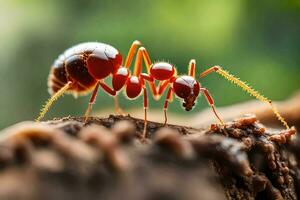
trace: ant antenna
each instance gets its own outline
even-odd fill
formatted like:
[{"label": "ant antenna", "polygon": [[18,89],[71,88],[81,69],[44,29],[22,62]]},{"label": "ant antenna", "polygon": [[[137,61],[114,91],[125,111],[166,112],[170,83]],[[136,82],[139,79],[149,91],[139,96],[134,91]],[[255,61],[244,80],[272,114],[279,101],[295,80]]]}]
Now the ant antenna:
[{"label": "ant antenna", "polygon": [[276,106],[272,104],[272,101],[262,95],[257,91],[255,90],[250,86],[246,83],[242,81],[238,78],[231,74],[229,72],[222,69],[220,68],[222,67],[218,67],[218,68],[216,71],[216,72],[234,84],[240,87],[245,91],[259,100],[263,102],[267,103],[271,106],[272,110],[280,122],[288,129],[290,129],[290,128],[287,123],[281,115],[280,115],[278,110]]},{"label": "ant antenna", "polygon": [[66,85],[65,85],[52,96],[51,97],[42,108],[37,119],[35,121],[39,122],[45,115],[53,103],[67,91],[70,87],[72,83],[70,80]]}]

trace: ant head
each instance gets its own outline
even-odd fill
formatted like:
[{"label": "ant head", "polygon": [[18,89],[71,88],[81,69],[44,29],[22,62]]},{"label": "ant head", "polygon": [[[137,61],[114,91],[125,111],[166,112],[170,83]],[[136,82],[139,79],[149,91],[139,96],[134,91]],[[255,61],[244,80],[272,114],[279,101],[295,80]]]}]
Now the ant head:
[{"label": "ant head", "polygon": [[187,97],[189,98],[184,99],[182,105],[185,109],[187,111],[189,111],[194,107],[196,98],[198,97],[194,95],[190,95],[190,96]]},{"label": "ant head", "polygon": [[173,82],[173,86],[174,92],[177,96],[183,99],[183,104],[182,104],[186,111],[188,111],[192,109],[199,94],[200,88],[200,84],[196,81],[194,77],[185,75],[179,77]]}]

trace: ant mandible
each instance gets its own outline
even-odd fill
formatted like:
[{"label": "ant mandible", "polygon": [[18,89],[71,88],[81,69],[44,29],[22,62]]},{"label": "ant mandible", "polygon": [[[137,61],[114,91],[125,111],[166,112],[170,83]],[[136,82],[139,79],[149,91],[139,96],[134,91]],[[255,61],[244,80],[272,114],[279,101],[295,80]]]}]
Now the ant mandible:
[{"label": "ant mandible", "polygon": [[[144,128],[143,137],[146,136],[148,99],[145,81],[149,83],[150,89],[154,99],[158,100],[163,95],[164,91],[168,89],[164,105],[165,125],[167,122],[167,112],[168,103],[173,100],[173,94],[183,100],[183,106],[187,112],[192,109],[200,92],[205,96],[215,115],[221,124],[224,125],[224,123],[217,113],[215,108],[213,99],[206,88],[201,87],[195,76],[195,59],[190,60],[188,71],[188,75],[177,76],[176,68],[168,62],[160,62],[152,63],[149,55],[147,51],[144,47],[140,47],[137,52],[133,74],[129,70],[137,48],[142,44],[138,41],[134,41],[129,50],[124,64],[122,67],[122,56],[117,49],[107,44],[95,42],[82,43],[68,49],[56,59],[51,69],[48,79],[48,88],[49,92],[52,96],[43,107],[37,120],[38,121],[42,119],[53,103],[55,101],[66,92],[73,94],[75,96],[80,95],[84,95],[93,90],[85,115],[85,119],[88,118],[91,108],[95,101],[99,86],[106,92],[115,97],[115,109],[118,113],[120,110],[116,94],[125,86],[126,96],[130,99],[137,98],[142,92],[144,97]],[[223,70],[218,65],[207,70],[200,74],[201,78],[212,72],[216,72],[226,79],[239,86],[251,95],[262,101],[271,105],[273,111],[277,117],[284,125],[288,129],[290,128],[270,100],[264,97],[245,83],[227,72]],[[107,85],[104,80],[107,76],[112,76],[112,89]],[[142,73],[142,63],[143,59],[147,69],[147,73]],[[154,81],[159,81],[159,85],[155,86]]]}]

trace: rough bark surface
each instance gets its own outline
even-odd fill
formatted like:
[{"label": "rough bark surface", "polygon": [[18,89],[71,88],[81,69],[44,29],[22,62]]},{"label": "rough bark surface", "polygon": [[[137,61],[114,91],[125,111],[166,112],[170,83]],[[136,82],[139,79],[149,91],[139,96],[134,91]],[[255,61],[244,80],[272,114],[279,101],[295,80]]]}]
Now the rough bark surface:
[{"label": "rough bark surface", "polygon": [[112,115],[107,118],[90,118],[85,124],[82,118],[70,118],[56,119],[42,123],[24,122],[3,130],[0,135],[0,199],[16,200],[21,199],[73,199],[126,199],[130,200],[141,199],[151,200],[222,199],[297,199],[300,194],[300,140],[296,133],[295,129],[281,131],[268,129],[258,122],[255,116],[251,115],[227,123],[225,127],[213,123],[208,130],[172,125],[165,127],[160,123],[148,122],[147,139],[142,141],[143,120],[125,116],[116,116]]}]

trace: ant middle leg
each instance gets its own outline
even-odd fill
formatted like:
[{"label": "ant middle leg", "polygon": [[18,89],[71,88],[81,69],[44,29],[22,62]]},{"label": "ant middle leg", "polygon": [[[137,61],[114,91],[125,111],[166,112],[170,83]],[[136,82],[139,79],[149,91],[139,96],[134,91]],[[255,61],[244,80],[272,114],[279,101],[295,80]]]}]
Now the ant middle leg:
[{"label": "ant middle leg", "polygon": [[163,93],[166,89],[168,86],[170,82],[170,80],[166,80],[161,82],[160,83],[158,87],[158,91],[157,89],[158,92],[156,98],[157,100],[161,98],[159,97],[161,97]]},{"label": "ant middle leg", "polygon": [[170,87],[167,93],[166,98],[164,104],[164,119],[165,117],[164,123],[164,127],[167,123],[167,113],[168,103],[173,101],[173,91],[171,87]]},{"label": "ant middle leg", "polygon": [[129,67],[131,64],[135,53],[138,46],[141,45],[141,42],[137,40],[135,40],[132,44],[128,52],[124,65],[124,67],[129,68]]},{"label": "ant middle leg", "polygon": [[200,88],[200,91],[205,95],[206,99],[211,107],[215,115],[219,121],[222,125],[225,125],[224,121],[221,118],[218,114],[215,108],[214,101],[209,92],[206,88]]},{"label": "ant middle leg", "polygon": [[[150,89],[151,92],[154,97],[157,95],[157,87],[155,86],[153,77],[150,74],[150,70],[152,63],[150,59],[149,55],[145,47],[140,47],[138,50],[135,63],[134,68],[133,74],[138,77],[142,77],[143,79],[147,80],[149,85]],[[142,73],[142,61],[144,60],[146,66],[147,72],[148,73]]]}]

